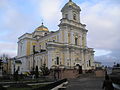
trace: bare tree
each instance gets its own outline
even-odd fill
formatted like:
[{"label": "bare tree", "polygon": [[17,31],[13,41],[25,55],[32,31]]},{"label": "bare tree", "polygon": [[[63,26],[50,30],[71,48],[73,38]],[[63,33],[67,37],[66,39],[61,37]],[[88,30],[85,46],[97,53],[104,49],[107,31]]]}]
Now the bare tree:
[{"label": "bare tree", "polygon": [[4,61],[2,62],[7,62],[9,58],[10,58],[8,54],[2,54],[1,56],[0,54],[0,59]]},{"label": "bare tree", "polygon": [[[3,65],[3,73],[8,73],[8,62],[9,58],[10,58],[8,54],[2,54],[1,56],[0,54],[0,59]],[[4,67],[4,65],[5,65],[5,66]]]},{"label": "bare tree", "polygon": [[48,66],[47,68],[45,63],[40,69],[41,69],[43,76],[46,76],[50,74],[50,69],[49,71]]}]

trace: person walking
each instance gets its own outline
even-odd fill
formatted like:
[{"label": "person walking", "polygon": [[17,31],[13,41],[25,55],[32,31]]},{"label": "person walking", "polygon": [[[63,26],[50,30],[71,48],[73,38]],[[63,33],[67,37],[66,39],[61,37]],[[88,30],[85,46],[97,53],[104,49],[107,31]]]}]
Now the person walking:
[{"label": "person walking", "polygon": [[114,88],[112,84],[112,82],[107,74],[106,76],[105,74],[105,80],[104,80],[102,89],[107,90],[114,90]]}]

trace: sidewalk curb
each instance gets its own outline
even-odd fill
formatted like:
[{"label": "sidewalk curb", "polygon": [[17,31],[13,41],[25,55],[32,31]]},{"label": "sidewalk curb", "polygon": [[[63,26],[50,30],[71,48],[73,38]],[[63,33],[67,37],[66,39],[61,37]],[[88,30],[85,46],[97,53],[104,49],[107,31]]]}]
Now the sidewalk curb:
[{"label": "sidewalk curb", "polygon": [[59,88],[65,87],[63,86],[68,84],[68,81],[65,82],[57,86],[50,90],[59,90]]}]

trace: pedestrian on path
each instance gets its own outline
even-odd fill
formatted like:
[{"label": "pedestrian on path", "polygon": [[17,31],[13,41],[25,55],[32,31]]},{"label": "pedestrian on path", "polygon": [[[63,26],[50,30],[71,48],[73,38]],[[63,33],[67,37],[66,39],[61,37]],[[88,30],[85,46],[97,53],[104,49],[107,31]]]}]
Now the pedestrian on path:
[{"label": "pedestrian on path", "polygon": [[105,79],[103,83],[103,87],[101,87],[105,90],[114,90],[114,88],[112,84],[112,82],[107,74],[106,76],[105,74]]}]

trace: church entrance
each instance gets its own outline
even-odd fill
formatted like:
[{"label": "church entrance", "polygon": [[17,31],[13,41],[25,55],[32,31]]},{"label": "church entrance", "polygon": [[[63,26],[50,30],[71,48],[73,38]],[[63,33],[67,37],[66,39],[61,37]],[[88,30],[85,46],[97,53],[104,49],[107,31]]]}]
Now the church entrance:
[{"label": "church entrance", "polygon": [[75,65],[79,67],[78,68],[79,74],[82,74],[82,66],[78,64]]}]

